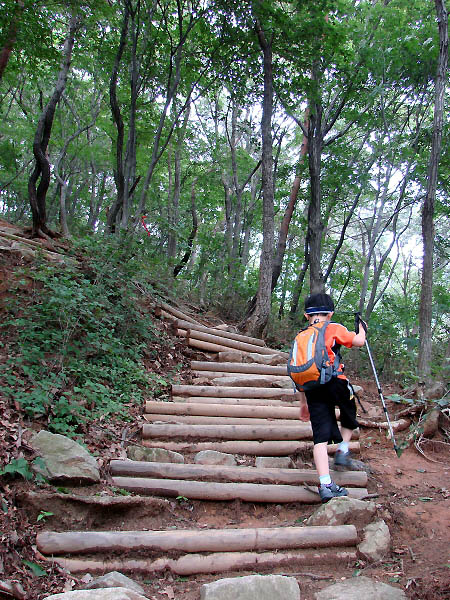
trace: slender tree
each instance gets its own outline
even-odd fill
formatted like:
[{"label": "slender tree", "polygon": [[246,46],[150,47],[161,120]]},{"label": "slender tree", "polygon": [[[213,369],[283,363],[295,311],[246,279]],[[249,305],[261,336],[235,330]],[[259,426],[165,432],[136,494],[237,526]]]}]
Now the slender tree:
[{"label": "slender tree", "polygon": [[439,31],[439,53],[435,86],[435,94],[434,115],[431,150],[428,168],[426,194],[422,210],[422,230],[423,252],[422,279],[419,318],[419,328],[420,332],[418,360],[418,373],[422,381],[430,377],[431,369],[432,337],[431,332],[432,310],[433,262],[434,236],[434,215],[436,190],[443,125],[444,103],[444,96],[446,83],[448,59],[448,15],[445,0],[435,0],[435,4]]}]

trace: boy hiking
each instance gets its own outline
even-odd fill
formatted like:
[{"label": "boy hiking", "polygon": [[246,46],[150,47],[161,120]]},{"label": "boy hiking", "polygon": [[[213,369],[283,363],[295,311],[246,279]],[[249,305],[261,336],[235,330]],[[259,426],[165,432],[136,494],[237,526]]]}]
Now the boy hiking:
[{"label": "boy hiking", "polygon": [[[323,504],[334,497],[348,496],[347,490],[333,482],[330,476],[327,447],[328,443],[340,443],[334,459],[334,466],[351,468],[351,461],[348,444],[351,438],[353,430],[359,426],[356,417],[356,407],[351,386],[343,373],[343,367],[340,363],[339,349],[341,345],[348,347],[362,347],[365,343],[365,330],[360,322],[358,333],[348,331],[343,325],[330,322],[334,312],[334,302],[328,294],[312,294],[305,301],[305,313],[308,323],[306,338],[311,340],[311,332],[318,332],[324,328],[324,365],[314,381],[305,381],[309,377],[304,373],[310,361],[291,374],[297,388],[305,393],[307,406],[301,402],[300,418],[306,421],[309,412],[313,433],[314,448],[313,453],[314,460],[319,477],[319,494]],[[303,332],[299,333],[294,344],[292,356],[287,370],[300,363],[295,361],[297,345],[302,343],[300,337]],[[341,431],[338,427],[335,412],[336,405],[340,410]],[[302,376],[296,377],[299,370],[303,371]],[[309,353],[313,341],[309,341]]]}]

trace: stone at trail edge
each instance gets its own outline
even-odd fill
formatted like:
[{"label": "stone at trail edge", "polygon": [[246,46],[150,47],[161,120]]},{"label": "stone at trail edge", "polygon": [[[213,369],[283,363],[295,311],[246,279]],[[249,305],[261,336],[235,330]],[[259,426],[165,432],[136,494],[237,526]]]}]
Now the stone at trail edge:
[{"label": "stone at trail edge", "polygon": [[45,597],[43,600],[148,600],[147,597],[126,588],[120,587],[109,588],[90,590],[79,590],[62,593]]},{"label": "stone at trail edge", "polygon": [[84,484],[95,483],[100,480],[100,476],[98,466],[95,458],[91,455],[78,443],[60,434],[53,434],[44,430],[42,430],[31,439],[30,444],[36,452],[43,460],[45,464],[45,469],[38,468],[40,466],[33,465],[34,469],[39,472],[51,481],[74,481]]},{"label": "stone at trail edge", "polygon": [[293,466],[292,459],[289,457],[266,457],[256,457],[255,462],[255,467],[260,468],[292,468]]},{"label": "stone at trail edge", "polygon": [[197,453],[194,458],[194,463],[198,464],[209,465],[215,465],[236,466],[237,462],[234,455],[212,450],[205,450]]},{"label": "stone at trail edge", "polygon": [[296,600],[300,600],[300,590],[297,581],[294,577],[289,577],[278,575],[251,575],[242,577],[220,579],[214,582],[202,585],[200,592],[200,600]]},{"label": "stone at trail edge", "polygon": [[128,447],[127,451],[127,455],[129,459],[137,461],[157,462],[168,463],[184,463],[184,457],[182,454],[161,448],[149,448],[138,446],[132,446],[134,445]]},{"label": "stone at trail edge", "polygon": [[307,526],[354,524],[361,528],[370,523],[376,511],[376,503],[356,499],[348,497],[342,497],[334,498],[325,504],[321,505],[306,521]]},{"label": "stone at trail edge", "polygon": [[364,576],[354,577],[347,580],[327,587],[315,593],[314,600],[407,600],[407,597],[401,589],[376,581]]},{"label": "stone at trail edge", "polygon": [[363,531],[363,540],[357,547],[361,555],[366,559],[370,561],[376,561],[381,559],[389,552],[391,545],[391,538],[388,526],[387,525],[384,520],[381,519],[366,526]]},{"label": "stone at trail edge", "polygon": [[122,587],[144,595],[145,591],[139,584],[118,571],[113,571],[97,578],[84,586],[85,590],[104,588],[109,588]]}]

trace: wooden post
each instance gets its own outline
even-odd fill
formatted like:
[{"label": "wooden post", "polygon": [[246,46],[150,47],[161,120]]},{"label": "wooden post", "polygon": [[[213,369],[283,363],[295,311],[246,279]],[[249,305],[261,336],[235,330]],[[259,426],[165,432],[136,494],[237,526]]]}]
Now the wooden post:
[{"label": "wooden post", "polygon": [[263,347],[267,346],[264,341],[264,340],[230,332],[204,326],[200,325],[196,325],[182,320],[177,320],[172,326],[182,329],[188,329],[210,334],[229,339]]},{"label": "wooden post", "polygon": [[[186,479],[206,481],[221,481],[255,483],[265,483],[297,485],[304,483],[316,485],[319,480],[317,471],[312,469],[260,468],[240,466],[164,463],[144,461],[120,460],[111,460],[109,465],[111,476],[124,476],[177,479]],[[341,472],[335,471],[333,475],[333,481],[340,485],[358,487],[363,487],[367,485],[368,477],[366,471],[347,471]]]},{"label": "wooden post", "polygon": [[[286,503],[295,502],[313,504],[321,502],[320,496],[304,487],[293,485],[271,485],[247,483],[225,483],[163,479],[155,479],[140,477],[118,477],[112,477],[113,485],[121,489],[125,489],[134,493],[167,497],[177,497],[182,496],[192,500],[200,500],[223,501],[239,499],[246,502]],[[364,497],[368,494],[366,488],[348,488],[349,497],[359,499]]]},{"label": "wooden post", "polygon": [[184,576],[199,574],[220,573],[248,570],[250,571],[268,569],[272,571],[275,567],[332,564],[344,564],[356,562],[357,556],[356,548],[331,548],[313,550],[307,549],[276,552],[219,552],[205,555],[201,554],[189,554],[176,558],[163,557],[155,559],[140,559],[136,558],[96,560],[92,559],[79,559],[59,557],[48,558],[40,555],[40,559],[55,563],[73,574],[89,573],[98,575],[113,571],[128,573],[152,574],[168,570],[179,575]]},{"label": "wooden post", "polygon": [[243,363],[218,362],[196,361],[191,361],[191,369],[199,371],[209,371],[233,373],[258,374],[281,376],[287,376],[287,366],[273,366],[254,363],[253,364]]},{"label": "wooden post", "polygon": [[203,396],[223,398],[274,398],[283,399],[288,398],[294,395],[293,390],[285,389],[249,387],[206,386],[180,385],[172,385],[171,391],[173,396]]},{"label": "wooden post", "polygon": [[[310,453],[313,449],[313,441],[265,441],[261,442],[253,441],[229,441],[191,442],[174,442],[154,440],[143,440],[142,445],[148,447],[157,447],[182,453],[196,453],[205,450],[214,450],[226,453],[239,454],[258,456],[288,456],[293,454],[306,452]],[[350,442],[349,447],[351,452],[359,454],[360,450],[359,442]],[[338,445],[336,444],[327,445],[328,454],[332,455],[336,452]]]},{"label": "wooden post", "polygon": [[288,440],[311,439],[313,434],[310,423],[299,423],[289,426],[279,427],[275,425],[261,425],[257,426],[243,425],[198,425],[166,424],[144,424],[142,427],[142,435],[144,439],[149,439],[160,438],[164,439],[177,438],[184,440],[192,438],[197,439],[254,440]]},{"label": "wooden post", "polygon": [[356,545],[358,538],[356,527],[352,525],[341,525],[339,526],[291,527],[273,528],[196,530],[134,531],[82,531],[57,533],[49,531],[38,532],[36,539],[37,548],[42,554],[52,555],[68,553],[81,553],[141,551],[219,552],[300,548],[311,548],[335,546],[351,546]]}]

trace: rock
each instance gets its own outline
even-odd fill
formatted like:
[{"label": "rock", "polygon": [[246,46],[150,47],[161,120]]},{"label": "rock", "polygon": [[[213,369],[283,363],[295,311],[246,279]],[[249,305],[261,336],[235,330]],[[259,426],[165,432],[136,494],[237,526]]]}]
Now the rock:
[{"label": "rock", "polygon": [[147,600],[147,598],[141,594],[123,587],[117,587],[111,588],[89,590],[79,590],[62,593],[57,594],[45,597],[43,600]]},{"label": "rock", "polygon": [[373,502],[355,499],[347,496],[334,498],[325,504],[321,505],[306,521],[306,525],[312,526],[327,525],[334,525],[354,524],[359,530],[371,522],[376,511],[376,504]]},{"label": "rock", "polygon": [[315,593],[315,600],[407,600],[407,597],[401,589],[376,581],[364,576],[354,577],[349,579],[327,587]]},{"label": "rock", "polygon": [[47,431],[42,430],[32,438],[30,444],[37,453],[43,460],[45,464],[45,468],[33,467],[39,472],[51,481],[74,481],[84,484],[97,483],[100,479],[99,470],[95,458],[91,455],[78,443],[60,434],[53,434]]},{"label": "rock", "polygon": [[194,463],[198,464],[211,465],[217,465],[236,466],[237,462],[234,455],[212,450],[205,450],[197,453],[194,458]]},{"label": "rock", "polygon": [[424,391],[424,397],[430,400],[433,399],[439,399],[443,397],[446,392],[446,386],[444,382],[441,381],[437,381],[427,387]]},{"label": "rock", "polygon": [[129,446],[127,450],[127,455],[129,459],[137,461],[159,462],[166,463],[184,463],[184,457],[182,454],[161,448],[147,448],[139,446]]},{"label": "rock", "polygon": [[264,457],[256,457],[255,466],[259,468],[293,468],[293,463],[291,457],[268,457],[262,456]]},{"label": "rock", "polygon": [[428,438],[432,438],[437,432],[439,427],[439,423],[441,411],[440,408],[436,407],[426,414],[423,425],[423,435]]},{"label": "rock", "polygon": [[[349,470],[355,471],[364,471],[369,474],[372,474],[372,469],[362,461],[352,458],[351,457],[351,462]],[[331,456],[329,459],[329,464],[330,470],[334,470],[343,471],[348,470],[348,469],[340,467],[334,467],[334,460]],[[332,478],[332,472],[331,475]]]},{"label": "rock", "polygon": [[391,544],[391,538],[388,526],[387,525],[384,520],[379,520],[366,526],[363,531],[363,540],[357,547],[360,554],[369,561],[376,561],[381,559],[389,552]]},{"label": "rock", "polygon": [[111,588],[120,587],[128,589],[143,595],[145,594],[145,590],[137,583],[121,573],[117,571],[113,571],[95,579],[85,586],[85,590],[104,588]]},{"label": "rock", "polygon": [[295,578],[277,575],[270,575],[266,576],[258,575],[251,575],[242,577],[220,579],[216,581],[202,586],[200,592],[200,600],[255,600],[256,597],[259,600],[300,600],[300,591],[299,586]]},{"label": "rock", "polygon": [[244,354],[243,361],[245,363],[254,363],[273,366],[283,365],[287,365],[287,359],[283,356],[277,354],[273,354],[267,355],[255,353]]}]

